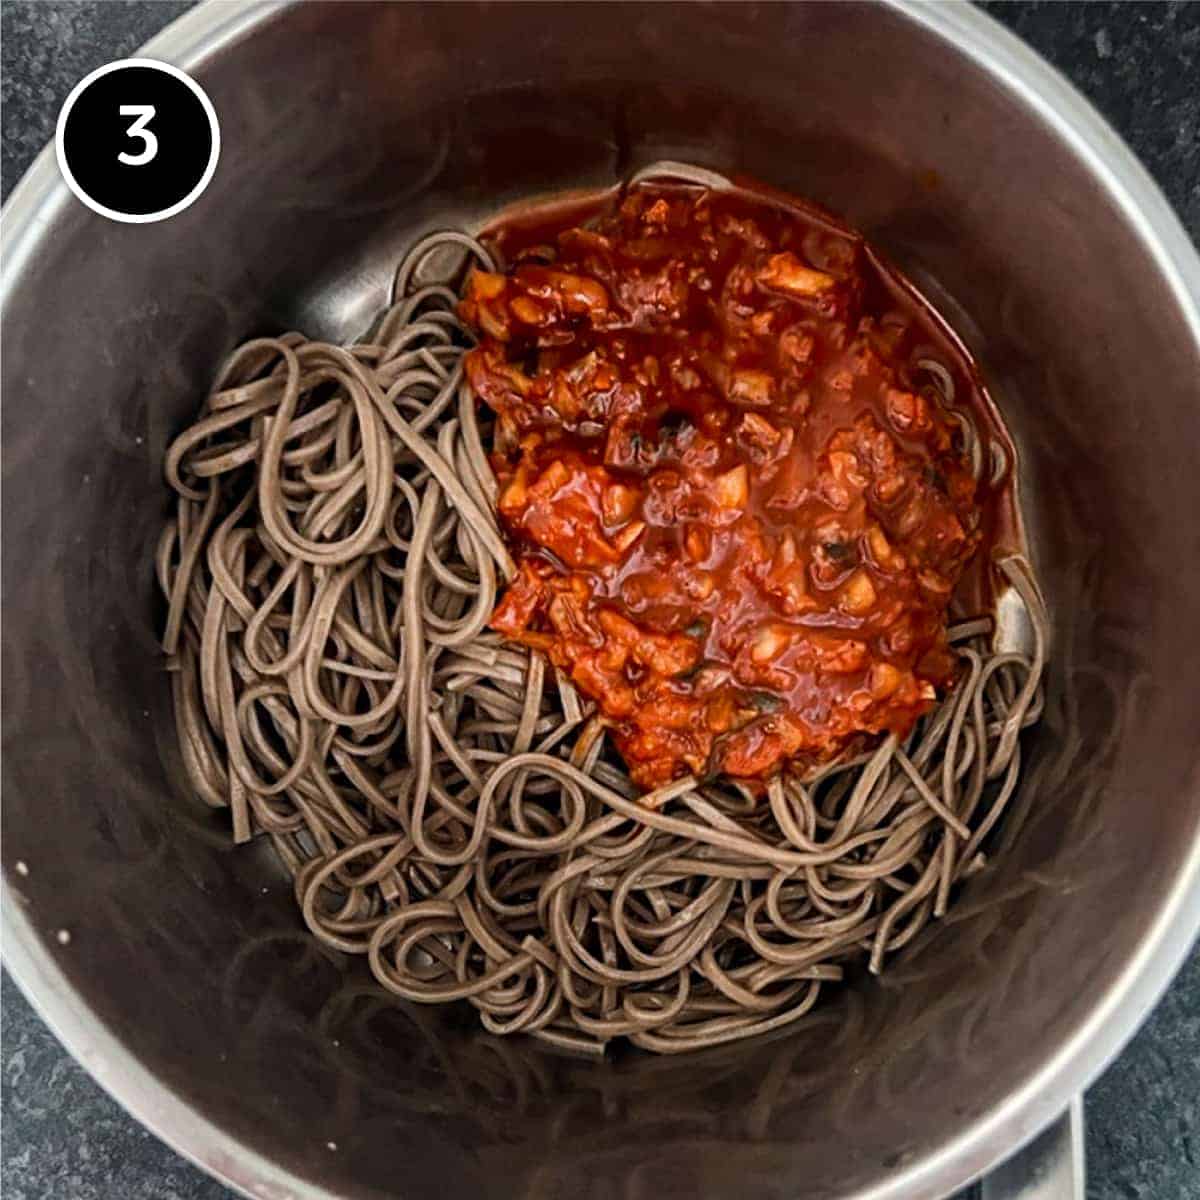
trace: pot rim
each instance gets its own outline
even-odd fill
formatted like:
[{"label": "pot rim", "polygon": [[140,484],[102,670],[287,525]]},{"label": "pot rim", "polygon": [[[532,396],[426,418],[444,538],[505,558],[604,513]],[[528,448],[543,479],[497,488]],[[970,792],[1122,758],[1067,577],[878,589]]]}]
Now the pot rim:
[{"label": "pot rim", "polygon": [[[1075,1032],[1024,1084],[933,1152],[901,1168],[857,1196],[855,1200],[896,1200],[945,1195],[971,1180],[1033,1138],[1100,1074],[1140,1026],[1183,962],[1200,927],[1200,842],[1198,838],[1139,946]],[[91,1011],[84,996],[70,984],[6,877],[0,890],[0,933],[4,962],[36,1011],[76,1060],[145,1127],[187,1159],[240,1194],[255,1200],[339,1200],[332,1190],[303,1179],[230,1135],[156,1077]],[[988,15],[970,5],[921,0],[881,0],[887,7],[952,45],[1036,114],[1081,160],[1121,210],[1172,293],[1200,353],[1200,257],[1179,220],[1144,167],[1089,102],[1051,66]],[[1,210],[3,267],[0,277],[0,309],[6,306],[45,229],[73,199],[56,168],[52,143],[41,152]],[[259,0],[242,6],[207,0],[152,38],[138,54],[191,70],[301,0]]]}]

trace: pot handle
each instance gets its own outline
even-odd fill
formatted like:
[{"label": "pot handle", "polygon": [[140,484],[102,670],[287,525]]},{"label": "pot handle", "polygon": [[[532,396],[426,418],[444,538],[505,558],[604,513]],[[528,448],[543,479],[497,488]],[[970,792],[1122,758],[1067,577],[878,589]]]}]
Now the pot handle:
[{"label": "pot handle", "polygon": [[1085,1157],[1082,1097],[1076,1097],[1067,1110],[1049,1127],[1007,1160],[986,1175],[979,1183],[979,1200],[1085,1200]]}]

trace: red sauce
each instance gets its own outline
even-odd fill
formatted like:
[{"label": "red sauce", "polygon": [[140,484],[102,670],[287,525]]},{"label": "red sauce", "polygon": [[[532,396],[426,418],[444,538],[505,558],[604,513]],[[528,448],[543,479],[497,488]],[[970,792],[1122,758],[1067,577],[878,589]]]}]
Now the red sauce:
[{"label": "red sauce", "polygon": [[546,653],[601,710],[635,781],[649,789],[689,772],[759,781],[788,764],[807,769],[890,731],[903,735],[954,681],[955,660],[946,643],[947,612],[968,564],[994,532],[1002,491],[975,483],[961,431],[921,360],[936,358],[955,383],[955,406],[970,414],[984,441],[1000,436],[966,355],[927,305],[850,230],[813,209],[776,195],[654,184],[500,225],[489,236],[507,271],[472,274],[460,310],[482,339],[465,361],[469,382],[497,416],[493,463],[500,485],[499,510],[520,566],[491,619],[495,630]]}]

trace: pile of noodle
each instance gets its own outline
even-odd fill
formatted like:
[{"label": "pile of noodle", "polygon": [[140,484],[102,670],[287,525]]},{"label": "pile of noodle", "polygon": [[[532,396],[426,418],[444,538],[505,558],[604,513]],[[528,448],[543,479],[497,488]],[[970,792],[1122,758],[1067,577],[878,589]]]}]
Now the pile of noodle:
[{"label": "pile of noodle", "polygon": [[506,643],[486,625],[512,564],[493,514],[495,486],[484,449],[489,433],[461,371],[472,338],[455,314],[455,287],[416,282],[433,262],[454,260],[444,278],[460,284],[470,259],[492,268],[487,250],[461,233],[439,233],[417,245],[398,271],[393,302],[367,341],[343,348],[291,334],[246,342],[224,364],[197,420],[170,446],[164,470],[178,500],[156,554],[180,748],[192,787],[210,805],[230,809],[234,838],[268,837],[294,880],[296,899],[311,934],[334,949],[366,956],[379,984],[412,1002],[469,1002],[485,1028],[593,1050],[620,1036],[652,1051],[679,1052],[750,1036],[798,1020],[856,960],[875,970],[946,909],[957,883],[985,864],[982,847],[1018,786],[1021,730],[1039,718],[1048,618],[1026,562],[1015,555],[997,564],[1030,618],[1032,653],[995,652],[989,616],[950,627],[963,672],[953,691],[903,743],[889,737],[869,756],[828,768],[818,778],[774,780],[764,801],[734,786],[686,779],[639,798],[590,707],[540,656]]}]

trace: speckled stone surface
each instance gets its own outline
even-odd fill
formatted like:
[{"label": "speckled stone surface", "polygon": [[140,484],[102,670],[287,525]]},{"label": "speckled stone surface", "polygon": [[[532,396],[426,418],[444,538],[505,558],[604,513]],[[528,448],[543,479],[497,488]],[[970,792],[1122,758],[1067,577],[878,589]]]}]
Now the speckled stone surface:
[{"label": "speckled stone surface", "polygon": [[[0,998],[3,1142],[0,1151],[0,1195],[6,1200],[221,1200],[230,1194],[170,1151],[129,1117],[68,1057],[5,975]],[[1055,64],[1094,102],[1143,159],[1195,239],[1200,240],[1200,3],[988,3],[983,6]],[[1200,952],[1195,952],[1146,1026],[1087,1095],[1089,1198],[1093,1200],[1200,1200]],[[3,152],[0,158],[0,185],[5,196],[52,134],[59,107],[74,83],[95,66],[130,53],[191,4],[187,0],[58,2],[54,0],[4,0],[0,5]]]}]

